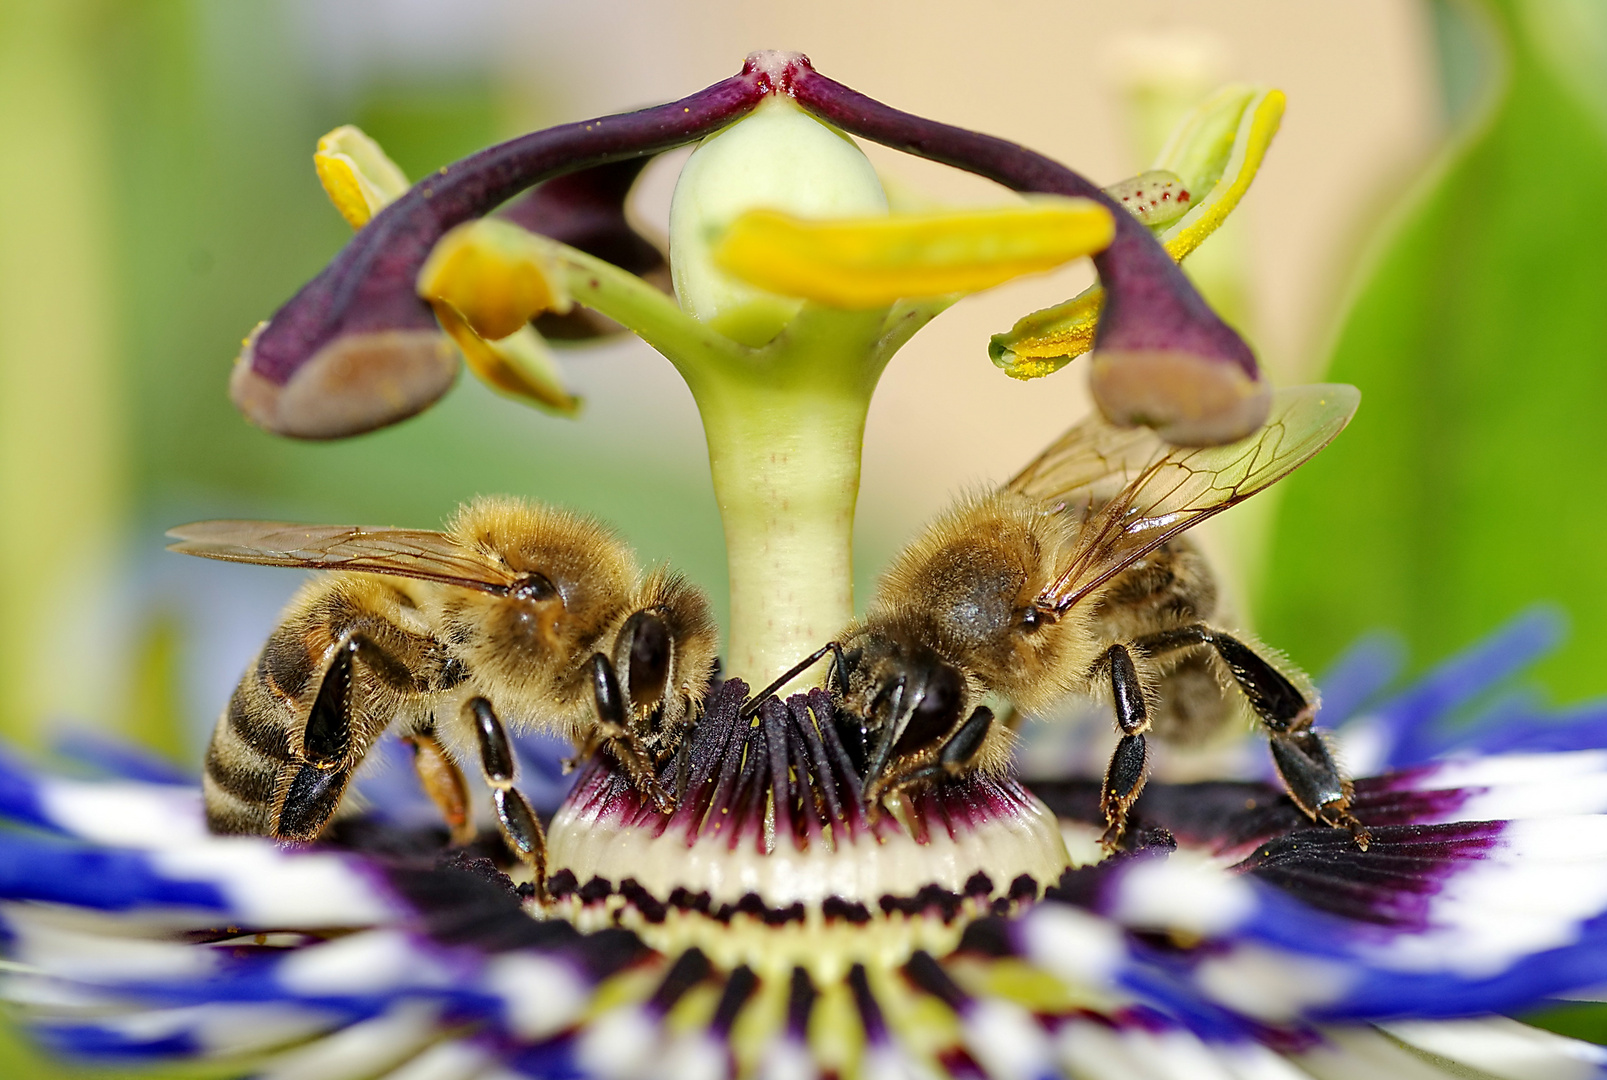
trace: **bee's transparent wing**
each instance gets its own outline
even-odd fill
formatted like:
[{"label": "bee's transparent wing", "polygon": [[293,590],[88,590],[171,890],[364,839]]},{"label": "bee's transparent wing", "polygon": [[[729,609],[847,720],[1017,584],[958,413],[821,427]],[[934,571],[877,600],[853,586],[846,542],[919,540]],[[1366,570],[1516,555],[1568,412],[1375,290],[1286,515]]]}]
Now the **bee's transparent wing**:
[{"label": "bee's transparent wing", "polygon": [[448,534],[436,531],[362,526],[316,525],[266,521],[216,520],[183,525],[169,531],[169,550],[213,559],[267,565],[368,572],[430,580],[488,591],[502,591],[515,583],[515,575],[491,560],[458,544]]},{"label": "bee's transparent wing", "polygon": [[1068,430],[1005,485],[1006,489],[1024,494],[1057,510],[1084,517],[1091,508],[1109,502],[1149,465],[1173,449],[1146,427],[1126,428],[1114,426],[1095,413]]},{"label": "bee's transparent wing", "polygon": [[1268,424],[1256,433],[1233,444],[1205,448],[1182,448],[1166,443],[1147,429],[1120,429],[1094,417],[1076,425],[1005,486],[1082,520],[1060,576],[1039,599],[1045,606],[1061,612],[1139,558],[1182,531],[1275,483],[1325,447],[1347,425],[1359,402],[1359,391],[1344,384],[1295,387],[1276,392]]}]

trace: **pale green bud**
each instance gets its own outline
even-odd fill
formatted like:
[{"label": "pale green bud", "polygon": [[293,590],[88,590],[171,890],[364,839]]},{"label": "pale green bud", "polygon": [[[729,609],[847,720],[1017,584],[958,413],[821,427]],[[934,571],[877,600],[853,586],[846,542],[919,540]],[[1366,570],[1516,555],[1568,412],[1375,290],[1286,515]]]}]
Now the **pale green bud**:
[{"label": "pale green bud", "polygon": [[766,102],[744,119],[704,141],[687,162],[675,188],[670,215],[670,260],[676,295],[685,311],[735,340],[754,347],[772,340],[797,312],[804,301],[761,291],[719,270],[712,260],[712,248],[734,219],[746,210],[765,208],[807,218],[839,218],[886,214],[888,200],[870,163],[853,141],[807,114],[787,98],[777,97]]}]

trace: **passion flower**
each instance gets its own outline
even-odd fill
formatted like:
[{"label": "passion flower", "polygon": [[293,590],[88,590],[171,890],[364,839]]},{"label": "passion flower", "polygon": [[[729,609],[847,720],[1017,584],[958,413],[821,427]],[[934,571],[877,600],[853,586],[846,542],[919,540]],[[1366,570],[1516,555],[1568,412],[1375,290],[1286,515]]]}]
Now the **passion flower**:
[{"label": "passion flower", "polygon": [[697,783],[671,816],[646,807],[603,760],[591,765],[552,820],[555,899],[542,906],[498,871],[491,849],[449,849],[444,828],[406,825],[406,807],[385,798],[311,848],[207,834],[196,784],[123,748],[78,744],[74,757],[118,772],[92,780],[64,780],[7,758],[0,765],[0,911],[7,937],[3,988],[45,1047],[82,1061],[192,1064],[268,1077],[648,1077],[888,1075],[1103,1078],[1165,1076],[1586,1078],[1607,1069],[1607,1052],[1496,1016],[1590,990],[1607,960],[1607,756],[1599,748],[1602,710],[1503,709],[1484,723],[1451,726],[1455,711],[1543,649],[1550,628],[1530,618],[1396,694],[1380,693],[1377,663],[1348,663],[1324,684],[1330,699],[1359,706],[1336,719],[1342,740],[1374,747],[1388,771],[1356,781],[1356,808],[1375,838],[1365,854],[1334,830],[1314,828],[1275,785],[1253,779],[1150,785],[1135,809],[1135,842],[1126,853],[1098,862],[1097,775],[967,783],[929,793],[871,826],[857,810],[853,764],[820,693],[766,706],[758,726],[738,722],[746,687],[724,683],[696,735]]}]

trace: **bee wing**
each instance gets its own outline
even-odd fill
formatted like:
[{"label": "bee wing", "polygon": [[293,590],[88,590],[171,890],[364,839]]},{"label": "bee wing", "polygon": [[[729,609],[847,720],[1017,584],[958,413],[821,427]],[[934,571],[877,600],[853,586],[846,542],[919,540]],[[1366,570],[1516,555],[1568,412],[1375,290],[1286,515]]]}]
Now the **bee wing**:
[{"label": "bee wing", "polygon": [[1347,425],[1360,400],[1355,387],[1332,383],[1277,391],[1268,423],[1256,433],[1230,445],[1187,449],[1166,443],[1147,429],[1120,429],[1097,417],[1078,423],[1006,485],[1006,490],[1018,491],[1082,521],[1060,576],[1039,598],[1042,604],[1061,612],[1139,558],[1186,529],[1270,486],[1320,451]]},{"label": "bee wing", "polygon": [[516,576],[491,560],[457,543],[448,534],[436,531],[362,526],[314,525],[270,521],[216,520],[183,525],[169,531],[169,550],[213,559],[267,565],[368,572],[430,580],[493,592],[503,591],[515,583]]}]

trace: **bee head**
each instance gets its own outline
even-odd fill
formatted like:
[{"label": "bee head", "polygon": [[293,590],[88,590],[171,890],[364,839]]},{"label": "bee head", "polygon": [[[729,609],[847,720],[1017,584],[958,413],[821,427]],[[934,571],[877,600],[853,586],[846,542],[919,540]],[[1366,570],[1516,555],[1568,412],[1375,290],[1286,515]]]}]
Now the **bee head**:
[{"label": "bee head", "polygon": [[928,643],[960,668],[974,674],[985,687],[1015,697],[1040,681],[1043,671],[1055,668],[1063,635],[1054,615],[1036,603],[1055,576],[1057,558],[1068,542],[1066,524],[1060,515],[1048,515],[1022,497],[1002,493],[962,503],[931,525],[890,570],[878,604],[867,617],[866,624],[901,623],[910,625],[913,636]]},{"label": "bee head", "polygon": [[445,602],[439,623],[448,646],[475,670],[515,686],[548,686],[571,670],[579,670],[611,626],[616,626],[636,575],[629,550],[604,527],[590,519],[516,499],[480,499],[464,507],[449,529],[458,542],[503,567],[514,579],[506,589],[497,593],[455,590]]},{"label": "bee head", "polygon": [[718,641],[718,630],[703,593],[676,574],[657,569],[643,583],[630,612],[614,637],[611,659],[624,697],[628,720],[636,737],[653,750],[671,750],[692,710],[700,704],[711,680]]},{"label": "bee head", "polygon": [[920,755],[939,746],[958,724],[980,692],[973,678],[924,642],[920,634],[898,626],[867,627],[849,638],[845,652],[847,693],[841,703],[848,729],[840,732],[852,759],[869,784],[892,763]]}]

